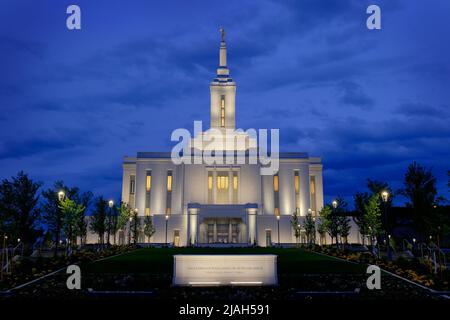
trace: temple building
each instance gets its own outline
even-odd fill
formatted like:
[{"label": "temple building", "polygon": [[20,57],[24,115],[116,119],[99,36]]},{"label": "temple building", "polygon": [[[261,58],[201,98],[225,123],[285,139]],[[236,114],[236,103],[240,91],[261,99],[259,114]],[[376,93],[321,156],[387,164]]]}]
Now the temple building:
[{"label": "temple building", "polygon": [[[309,211],[315,218],[323,206],[322,163],[320,157],[313,157],[304,152],[279,152],[279,168],[274,174],[266,175],[261,174],[262,163],[209,163],[194,161],[194,163],[174,163],[170,152],[138,152],[135,157],[124,157],[123,165],[122,201],[138,211],[140,218],[151,214],[156,231],[150,239],[144,236],[141,230],[140,243],[169,243],[175,246],[243,246],[250,245],[265,246],[294,243],[298,240],[305,241],[304,234],[297,240],[291,221],[292,216],[296,211],[300,225]],[[258,150],[256,140],[250,135],[244,132],[225,133],[236,128],[236,82],[231,78],[227,60],[227,48],[223,29],[219,52],[219,64],[216,75],[210,84],[210,129],[200,133],[189,142],[194,154],[202,154],[207,149],[204,138],[223,134],[225,140],[234,140],[242,137],[245,144],[229,149],[224,142],[224,152],[231,152],[235,155],[242,150],[246,160],[252,150]],[[124,229],[119,236],[121,242],[128,241],[127,236],[128,232]]]}]

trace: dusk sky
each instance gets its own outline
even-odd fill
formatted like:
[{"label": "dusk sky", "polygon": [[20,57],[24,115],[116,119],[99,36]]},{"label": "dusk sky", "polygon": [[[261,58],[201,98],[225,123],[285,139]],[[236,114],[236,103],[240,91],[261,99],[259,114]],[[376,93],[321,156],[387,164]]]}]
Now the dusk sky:
[{"label": "dusk sky", "polygon": [[[405,170],[413,160],[432,168],[438,179],[438,193],[450,199],[446,174],[450,167],[450,1],[365,0],[251,1],[160,1],[1,0],[0,16],[0,178],[8,178],[22,169],[49,188],[58,179],[107,198],[120,196],[123,155],[134,156],[137,151],[170,151],[174,143],[169,140],[172,130],[178,128],[193,130],[193,120],[202,120],[209,125],[209,82],[215,77],[219,51],[219,26],[225,27],[230,73],[237,84],[236,119],[238,128],[280,128],[281,151],[299,151],[322,157],[324,168],[324,190],[326,202],[339,195],[350,199],[355,192],[365,190],[367,177],[388,182],[395,188],[401,188]],[[382,11],[382,30],[366,29],[366,9],[369,4],[378,4]],[[66,9],[72,3],[81,7],[82,30],[69,31],[66,27]]]}]

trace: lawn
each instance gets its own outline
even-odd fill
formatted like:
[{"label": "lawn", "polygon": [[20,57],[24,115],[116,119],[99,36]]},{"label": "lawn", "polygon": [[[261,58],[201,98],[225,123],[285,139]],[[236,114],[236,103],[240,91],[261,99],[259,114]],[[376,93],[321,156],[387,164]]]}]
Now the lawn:
[{"label": "lawn", "polygon": [[[20,290],[17,294],[23,296],[53,297],[57,299],[66,298],[70,299],[77,298],[85,299],[98,298],[95,292],[103,292],[107,291],[118,292],[151,292],[152,299],[172,300],[185,301],[194,299],[201,300],[280,300],[295,300],[309,298],[301,292],[353,292],[358,289],[359,294],[347,296],[352,299],[415,299],[432,298],[427,292],[403,281],[386,274],[382,274],[382,290],[368,290],[366,286],[367,274],[365,265],[352,263],[300,249],[262,248],[228,248],[224,249],[198,248],[143,248],[119,256],[81,265],[82,281],[82,291],[67,290],[65,283],[68,276],[64,273],[58,274]],[[174,254],[274,254],[278,256],[278,273],[279,285],[274,287],[226,287],[204,288],[176,287],[172,286],[173,258]],[[333,296],[326,299],[342,298],[340,296]]]},{"label": "lawn", "polygon": [[222,249],[212,248],[143,248],[127,254],[87,265],[82,269],[88,273],[160,273],[172,275],[173,267],[173,255],[178,254],[272,254],[278,255],[278,271],[280,275],[288,273],[291,274],[324,274],[355,273],[360,274],[366,272],[365,266],[353,264],[311,252],[299,249],[259,248],[226,248]]}]

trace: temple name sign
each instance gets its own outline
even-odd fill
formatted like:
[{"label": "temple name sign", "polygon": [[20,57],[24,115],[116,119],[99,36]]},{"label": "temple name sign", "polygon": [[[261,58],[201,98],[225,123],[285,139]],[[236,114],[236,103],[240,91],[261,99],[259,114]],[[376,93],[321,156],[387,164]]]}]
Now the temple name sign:
[{"label": "temple name sign", "polygon": [[174,255],[173,285],[180,286],[225,286],[229,285],[240,286],[263,285],[278,285],[277,268],[277,255],[217,255],[213,255]]}]

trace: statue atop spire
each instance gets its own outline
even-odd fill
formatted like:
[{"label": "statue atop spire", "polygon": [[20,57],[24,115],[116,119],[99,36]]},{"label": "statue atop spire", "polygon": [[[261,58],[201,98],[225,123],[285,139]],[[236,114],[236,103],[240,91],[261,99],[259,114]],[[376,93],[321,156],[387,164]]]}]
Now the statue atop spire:
[{"label": "statue atop spire", "polygon": [[225,42],[225,31],[223,27],[220,27],[219,30],[221,34],[221,42]]}]

